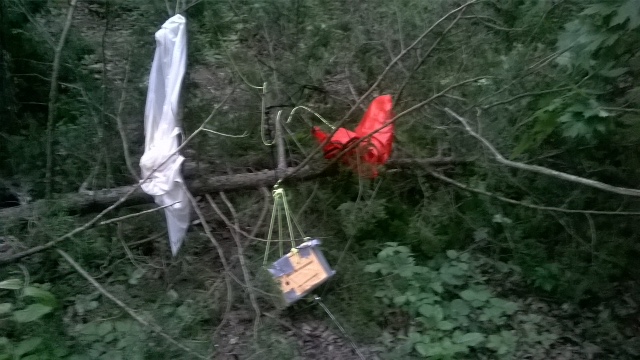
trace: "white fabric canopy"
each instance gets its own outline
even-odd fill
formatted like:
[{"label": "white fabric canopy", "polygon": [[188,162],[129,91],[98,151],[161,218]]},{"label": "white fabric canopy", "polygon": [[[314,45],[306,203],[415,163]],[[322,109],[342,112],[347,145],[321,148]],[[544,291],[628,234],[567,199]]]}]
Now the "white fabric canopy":
[{"label": "white fabric canopy", "polygon": [[[155,35],[156,48],[150,74],[144,119],[145,131],[145,151],[140,161],[143,179],[157,169],[140,187],[148,194],[154,196],[155,202],[161,206],[171,206],[164,208],[172,254],[176,255],[181,246],[189,224],[190,207],[181,172],[181,165],[185,158],[176,153],[172,156],[179,146],[179,137],[181,133],[177,118],[182,81],[185,73],[187,52],[186,21],[182,15],[175,15],[164,23]],[[160,166],[170,155],[170,159]]]}]

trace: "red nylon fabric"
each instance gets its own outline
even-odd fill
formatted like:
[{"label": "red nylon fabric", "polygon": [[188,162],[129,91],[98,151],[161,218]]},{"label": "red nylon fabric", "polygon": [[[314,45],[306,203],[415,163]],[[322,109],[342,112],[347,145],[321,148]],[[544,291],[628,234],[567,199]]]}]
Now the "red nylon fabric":
[{"label": "red nylon fabric", "polygon": [[[340,127],[323,148],[324,158],[330,159],[334,158],[346,148],[359,139],[366,138],[341,158],[342,162],[350,167],[362,177],[375,178],[378,174],[377,167],[386,163],[392,152],[394,129],[394,124],[387,125],[393,119],[392,104],[392,99],[390,95],[385,95],[374,98],[354,132]],[[329,135],[316,126],[312,128],[312,134],[319,143],[323,143]]]}]

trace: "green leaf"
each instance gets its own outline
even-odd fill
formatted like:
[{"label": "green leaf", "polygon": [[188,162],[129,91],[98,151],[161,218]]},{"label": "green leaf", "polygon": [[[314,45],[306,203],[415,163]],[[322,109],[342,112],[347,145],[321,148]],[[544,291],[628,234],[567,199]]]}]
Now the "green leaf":
[{"label": "green leaf", "polygon": [[471,301],[476,300],[476,292],[472,290],[468,289],[459,293],[459,296],[463,299],[467,301]]},{"label": "green leaf", "polygon": [[434,291],[440,294],[441,293],[445,290],[444,289],[442,285],[442,283],[438,282],[434,282],[429,285]]},{"label": "green leaf", "polygon": [[605,77],[615,78],[616,77],[620,76],[630,70],[628,69],[630,68],[615,68],[613,69],[600,71],[599,74]]},{"label": "green leaf", "polygon": [[142,268],[137,268],[131,275],[128,281],[130,283],[128,284],[136,285],[138,284],[140,279],[143,277],[146,272],[146,269]]},{"label": "green leaf", "polygon": [[1,282],[0,283],[0,289],[15,290],[19,290],[22,286],[22,281],[19,279],[8,279]]},{"label": "green leaf", "polygon": [[21,356],[30,352],[36,349],[42,342],[42,338],[38,337],[33,337],[28,339],[24,340],[17,344],[14,350],[14,356],[19,359]]},{"label": "green leaf", "polygon": [[445,331],[448,331],[453,329],[457,326],[456,325],[449,321],[439,321],[437,325],[438,329]]},{"label": "green leaf", "polygon": [[423,304],[418,309],[419,313],[425,317],[434,319],[435,321],[439,321],[443,319],[444,315],[443,311],[441,307],[437,305],[433,305]]},{"label": "green leaf", "polygon": [[616,7],[606,4],[602,3],[598,3],[596,4],[591,6],[584,10],[580,15],[592,15],[597,14],[604,15],[608,15],[613,12],[616,11]]},{"label": "green leaf", "polygon": [[457,343],[466,345],[467,346],[472,346],[470,347],[476,346],[482,342],[485,341],[486,338],[484,334],[476,332],[471,332],[463,335],[457,340]]},{"label": "green leaf", "polygon": [[114,329],[113,324],[113,323],[109,321],[105,321],[99,325],[97,331],[99,336],[103,337],[104,336],[109,333]]},{"label": "green leaf", "polygon": [[454,250],[448,250],[447,249],[446,254],[450,259],[454,259],[458,257],[458,252]]},{"label": "green leaf", "polygon": [[13,306],[11,303],[0,303],[0,315],[3,314],[10,312]]},{"label": "green leaf", "polygon": [[48,291],[32,286],[29,286],[24,288],[23,292],[23,296],[30,297],[37,299],[42,303],[54,307],[56,304],[56,299],[54,295]]},{"label": "green leaf", "polygon": [[519,306],[517,303],[497,298],[491,298],[489,301],[491,304],[505,312],[506,314],[511,315],[517,311],[519,310]]},{"label": "green leaf", "polygon": [[13,312],[13,318],[16,322],[23,323],[34,321],[38,319],[48,313],[52,311],[52,307],[42,304],[31,304],[24,309]]},{"label": "green leaf", "polygon": [[385,265],[381,263],[375,263],[367,265],[366,265],[364,269],[365,272],[374,273],[380,271]]},{"label": "green leaf", "polygon": [[628,29],[630,30],[634,29],[640,25],[640,0],[627,0],[618,10],[617,15],[610,21],[610,26],[613,26],[624,23],[627,19],[629,20]]},{"label": "green leaf", "polygon": [[471,309],[467,302],[461,299],[456,299],[452,301],[451,300],[450,307],[451,311],[457,313],[455,314],[465,316],[470,313]]},{"label": "green leaf", "polygon": [[402,295],[394,298],[393,301],[394,305],[399,306],[403,305],[406,301],[407,300],[407,296],[406,295]]},{"label": "green leaf", "polygon": [[429,355],[430,347],[434,345],[432,345],[420,342],[415,344],[415,349],[419,354],[423,356],[427,356],[428,353]]}]

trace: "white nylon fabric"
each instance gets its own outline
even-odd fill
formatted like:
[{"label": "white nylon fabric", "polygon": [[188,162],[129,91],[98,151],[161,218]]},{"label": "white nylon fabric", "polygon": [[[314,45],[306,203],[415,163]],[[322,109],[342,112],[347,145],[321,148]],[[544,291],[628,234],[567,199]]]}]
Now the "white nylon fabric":
[{"label": "white nylon fabric", "polygon": [[[140,165],[143,179],[157,169],[148,179],[141,184],[141,188],[148,194],[154,196],[155,202],[161,206],[172,205],[164,209],[172,254],[176,255],[182,244],[189,224],[190,204],[184,186],[184,182],[181,173],[181,165],[185,158],[177,153],[171,156],[179,146],[179,137],[181,133],[177,120],[180,94],[186,67],[187,46],[186,31],[186,19],[180,15],[176,15],[166,21],[155,34],[156,48],[150,74],[144,119],[145,133],[145,151],[140,161]],[[164,165],[160,166],[170,155],[171,157]]]}]

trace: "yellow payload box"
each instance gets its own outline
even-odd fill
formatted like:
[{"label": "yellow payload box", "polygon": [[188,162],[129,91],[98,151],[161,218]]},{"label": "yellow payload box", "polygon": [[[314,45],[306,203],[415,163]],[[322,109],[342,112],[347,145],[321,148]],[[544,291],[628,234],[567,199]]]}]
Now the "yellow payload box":
[{"label": "yellow payload box", "polygon": [[315,239],[306,242],[292,249],[289,253],[278,260],[271,265],[268,270],[275,279],[279,282],[284,298],[288,306],[303,297],[336,273],[331,269],[324,256],[319,248],[320,240]]}]

